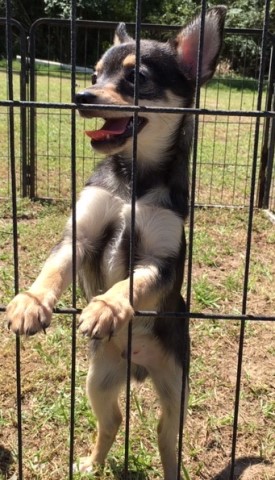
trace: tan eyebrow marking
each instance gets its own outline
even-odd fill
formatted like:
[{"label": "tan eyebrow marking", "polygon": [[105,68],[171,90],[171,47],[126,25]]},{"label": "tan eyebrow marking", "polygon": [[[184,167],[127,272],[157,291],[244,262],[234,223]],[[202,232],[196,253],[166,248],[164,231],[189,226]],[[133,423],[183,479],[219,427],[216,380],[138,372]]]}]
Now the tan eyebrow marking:
[{"label": "tan eyebrow marking", "polygon": [[134,67],[136,63],[136,56],[134,54],[130,54],[128,55],[124,58],[124,59],[122,63],[123,67]]},{"label": "tan eyebrow marking", "polygon": [[96,71],[100,73],[103,69],[103,61],[101,60],[99,60],[96,65],[95,68]]}]

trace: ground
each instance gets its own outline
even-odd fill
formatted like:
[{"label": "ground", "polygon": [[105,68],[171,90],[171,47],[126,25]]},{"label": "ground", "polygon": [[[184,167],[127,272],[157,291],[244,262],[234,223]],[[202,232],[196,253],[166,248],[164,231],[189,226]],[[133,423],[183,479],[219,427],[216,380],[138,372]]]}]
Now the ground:
[{"label": "ground", "polygon": [[[246,209],[212,209],[196,209],[192,285],[192,311],[219,314],[240,314],[246,307],[246,313],[267,316],[274,315],[275,297],[274,281],[275,267],[275,228],[262,212],[256,210],[254,215],[250,270],[247,301],[243,296],[244,267],[246,250],[248,213]],[[237,320],[192,319],[191,326],[192,352],[191,375],[191,390],[184,439],[183,470],[184,479],[199,480],[226,480],[229,475],[237,363],[241,323]],[[54,315],[53,324],[46,334],[21,339],[21,364],[24,476],[25,480],[60,480],[68,477],[71,365],[71,317],[67,315]],[[235,478],[245,480],[275,480],[275,389],[275,337],[274,322],[252,320],[245,323],[245,328]],[[26,288],[34,278],[54,242],[58,240],[60,229],[69,211],[66,203],[33,203],[24,200],[18,204],[20,290]],[[132,479],[161,479],[161,470],[156,443],[156,427],[159,409],[149,381],[141,386],[133,386],[131,397],[131,433],[130,466]],[[1,316],[0,395],[0,480],[16,479],[17,440],[15,338],[6,328],[3,316]],[[85,378],[87,367],[87,341],[77,334],[76,377],[75,458],[87,454],[94,437],[95,421],[85,398]],[[12,224],[10,206],[5,202],[1,202],[0,304],[4,306],[13,295]],[[124,449],[124,428],[122,428],[100,478],[122,479]],[[60,306],[70,305],[70,291],[62,300]],[[81,295],[78,291],[78,306],[83,306]],[[122,394],[122,406],[126,402]]]}]

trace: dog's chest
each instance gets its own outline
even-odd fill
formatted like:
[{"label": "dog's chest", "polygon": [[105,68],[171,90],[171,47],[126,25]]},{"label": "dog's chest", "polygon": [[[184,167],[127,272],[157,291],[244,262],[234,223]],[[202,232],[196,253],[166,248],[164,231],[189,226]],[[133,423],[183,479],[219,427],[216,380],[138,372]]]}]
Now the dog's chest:
[{"label": "dog's chest", "polygon": [[106,276],[106,287],[109,288],[115,283],[127,277],[129,272],[130,250],[132,248],[132,257],[135,269],[140,267],[144,267],[150,265],[158,265],[171,256],[177,256],[180,248],[183,228],[182,219],[171,210],[147,203],[142,199],[136,202],[134,228],[132,229],[131,205],[127,203],[124,204],[120,211],[114,236],[105,248],[103,258],[103,270]]},{"label": "dog's chest", "polygon": [[103,189],[90,187],[81,196],[78,206],[78,232],[85,252],[85,256],[80,275],[82,285],[88,299],[111,288],[115,283],[129,277],[130,249],[132,248],[133,259],[135,269],[157,263],[168,256],[177,254],[180,245],[182,233],[182,220],[170,208],[164,208],[160,205],[167,196],[167,191],[159,189],[136,200],[134,216],[134,228],[131,227],[133,223],[132,218],[133,214],[130,201],[125,200],[117,195],[113,195]]},{"label": "dog's chest", "polygon": [[112,285],[125,278],[126,278],[129,265],[129,240],[131,235],[127,227],[126,221],[122,211],[121,214],[116,220],[116,227],[110,240],[106,243],[102,257],[101,269],[104,279],[105,289],[111,288]]}]

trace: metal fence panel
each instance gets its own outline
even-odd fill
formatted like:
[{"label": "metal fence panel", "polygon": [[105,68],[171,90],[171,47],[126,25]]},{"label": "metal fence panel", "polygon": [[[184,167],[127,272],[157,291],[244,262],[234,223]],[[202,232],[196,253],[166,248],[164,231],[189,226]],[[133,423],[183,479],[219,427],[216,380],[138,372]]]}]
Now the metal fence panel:
[{"label": "metal fence panel", "polygon": [[[16,143],[18,147],[16,154],[18,165],[18,182],[21,194],[27,196],[28,157],[27,144],[26,140],[27,136],[27,114],[26,109],[22,108],[16,112],[15,120],[16,126]],[[27,60],[27,41],[25,31],[21,24],[17,21],[11,18],[10,25],[13,33],[19,45],[17,47],[21,53],[22,63],[15,71],[12,79],[13,83],[14,99],[24,101],[27,99],[27,87],[28,75],[26,62]],[[7,197],[10,193],[11,187],[10,183],[9,166],[10,151],[8,142],[9,134],[9,129],[7,121],[9,109],[3,106],[1,108],[1,139],[0,137],[1,165],[0,186],[0,197]],[[2,74],[1,82],[7,86],[7,90],[0,99],[5,100],[8,96],[8,88],[9,82],[7,62],[4,60],[1,65],[0,70]],[[4,34],[5,19],[0,19],[0,28]]]},{"label": "metal fence panel", "polygon": [[[201,107],[206,109],[235,110],[237,115],[201,115],[200,119],[196,203],[200,205],[212,205],[243,207],[249,205],[251,162],[254,147],[255,117],[238,115],[238,111],[254,110],[256,106],[258,83],[257,78],[260,66],[260,56],[261,30],[227,29],[225,38],[227,46],[226,51],[226,60],[222,61],[214,80],[203,89],[201,97]],[[48,108],[52,105],[70,102],[70,70],[69,53],[70,21],[54,19],[40,19],[33,24],[29,33],[29,47],[30,55],[27,65],[30,71],[29,94],[30,100],[48,104],[45,109],[29,109],[29,123],[22,117],[22,138],[28,139],[22,143],[22,193],[33,198],[65,198],[70,188],[69,173],[70,148],[67,139],[69,130],[70,118],[66,109]],[[111,44],[116,23],[108,22],[77,21],[76,84],[81,88],[89,84],[93,66],[105,48]],[[268,192],[272,183],[272,148],[270,119],[261,121],[262,146],[258,150],[259,164],[257,174],[259,181],[257,196],[257,206],[267,208]],[[90,150],[78,126],[79,130],[77,138],[77,171],[83,175],[78,175],[78,190],[82,186],[98,159]],[[272,105],[274,77],[274,60],[271,65],[265,81],[261,108],[271,109]],[[142,28],[143,35],[164,39],[175,27],[147,25]],[[238,66],[238,75],[229,67],[235,63],[235,51],[239,48],[241,38],[243,45],[242,64]],[[28,72],[23,62],[21,78],[21,100],[26,99],[26,80]],[[270,34],[266,46],[266,65],[269,57],[273,58],[273,38]],[[216,141],[209,145],[208,137],[213,137]],[[250,46],[251,42],[255,45],[253,55]],[[25,37],[21,42],[26,52]],[[21,116],[26,116],[26,109],[22,109]],[[93,45],[93,50],[89,49],[89,45]],[[222,95],[227,88],[227,95]],[[5,188],[10,184],[6,181]]]},{"label": "metal fence panel", "polygon": [[[107,39],[112,37],[114,25],[76,21],[74,1],[70,22],[40,21],[33,26],[30,43],[30,71],[31,77],[30,100],[26,96],[24,83],[20,99],[16,98],[14,84],[10,7],[8,0],[6,25],[8,98],[0,99],[0,106],[4,111],[4,132],[9,141],[8,162],[3,170],[10,175],[9,190],[3,190],[3,197],[9,196],[8,205],[3,214],[3,239],[8,234],[9,246],[4,242],[0,263],[6,266],[3,276],[3,292],[0,311],[4,312],[9,297],[27,284],[33,278],[46,251],[59,228],[54,227],[67,212],[67,205],[49,206],[52,225],[45,225],[45,210],[42,203],[21,204],[18,186],[20,179],[16,147],[16,115],[20,116],[21,124],[27,123],[26,111],[30,113],[28,132],[23,130],[21,139],[29,135],[30,142],[25,154],[26,170],[22,184],[23,194],[43,198],[66,198],[73,207],[73,283],[71,292],[55,311],[61,326],[55,325],[55,332],[42,339],[38,337],[29,342],[16,337],[13,359],[11,388],[0,388],[4,407],[1,416],[5,434],[1,441],[0,478],[9,478],[12,473],[20,480],[73,478],[73,460],[80,451],[78,444],[82,436],[82,428],[91,432],[95,426],[83,399],[82,369],[86,359],[82,352],[86,343],[76,335],[76,316],[84,305],[77,288],[75,263],[76,219],[75,203],[78,192],[97,159],[92,158],[83,139],[82,125],[77,123],[74,94],[79,82],[88,83],[87,73],[77,72],[79,33],[83,24],[82,52],[88,58],[89,32],[99,39],[103,28]],[[188,310],[185,315],[191,319],[193,333],[203,352],[194,345],[195,356],[191,368],[195,379],[201,373],[202,365],[198,360],[202,357],[207,366],[212,355],[215,368],[208,377],[204,371],[194,390],[197,396],[190,401],[191,414],[198,417],[197,424],[191,423],[182,437],[183,417],[179,429],[178,476],[188,479],[188,468],[192,469],[193,478],[239,478],[238,434],[244,425],[241,407],[242,382],[246,384],[246,395],[263,403],[265,427],[272,417],[272,382],[266,385],[250,384],[249,368],[243,373],[244,365],[249,366],[250,359],[245,347],[255,346],[251,324],[265,325],[275,320],[272,292],[262,292],[260,308],[253,301],[262,279],[271,275],[266,258],[273,256],[274,236],[271,232],[265,244],[267,256],[261,258],[265,267],[257,277],[251,275],[252,269],[259,268],[258,253],[252,236],[258,233],[264,236],[263,220],[255,217],[260,157],[262,157],[262,137],[268,148],[266,167],[269,186],[264,188],[265,198],[274,204],[274,176],[271,180],[274,151],[274,111],[264,110],[266,91],[264,55],[248,65],[258,73],[258,80],[252,79],[245,88],[245,72],[241,81],[233,72],[225,73],[226,65],[221,66],[220,76],[206,90],[197,89],[195,115],[195,142],[191,166],[191,213],[187,228],[189,248],[185,286]],[[142,471],[131,472],[131,437],[137,417],[132,417],[133,403],[137,405],[138,415],[143,418],[142,408],[131,389],[129,356],[125,401],[126,422],[124,427],[125,445],[116,461],[121,468],[112,470],[113,478],[155,478],[159,475],[148,462]],[[46,65],[37,68],[35,61],[40,27],[43,39],[53,38],[60,42],[60,62],[73,65],[72,74],[56,71]],[[195,209],[195,205],[248,207],[239,217],[235,211],[231,229],[226,231],[227,223],[233,214],[229,209],[224,217],[219,208],[209,209],[206,218],[203,209]],[[203,444],[207,456],[216,448],[211,460],[223,466],[216,475],[207,473],[207,465],[201,474],[200,456]],[[269,5],[266,1],[266,17],[263,31],[245,33],[258,36],[262,51],[269,52],[268,19]],[[263,361],[270,367],[275,347],[261,343]],[[203,285],[202,281],[212,276],[223,299],[210,295],[209,283]],[[201,256],[216,235],[218,239],[213,248],[220,251],[205,259]],[[10,358],[5,347],[11,338],[6,331],[3,335],[3,368],[7,368],[6,356]],[[214,411],[219,402],[226,403],[224,416],[217,421]],[[32,242],[33,230],[32,222],[41,234],[41,244],[34,246]],[[134,227],[132,229],[130,267],[133,288]],[[200,404],[209,402],[209,416],[205,426]],[[204,299],[196,302],[195,295],[199,286],[208,289]],[[149,443],[144,435],[133,448],[147,450]],[[215,381],[216,373],[224,361],[229,371]],[[232,263],[226,262],[221,246],[231,250]],[[208,382],[225,393],[220,399],[218,392],[211,396]],[[135,222],[135,191],[133,187],[132,192],[132,228]],[[202,429],[206,439],[189,441],[188,436],[201,434]],[[255,457],[247,447],[245,460],[253,464]],[[215,338],[210,351],[206,348],[206,335]],[[228,85],[226,104],[221,101],[221,90]],[[135,117],[139,109],[136,89],[135,105],[130,109]],[[133,148],[133,180],[135,176],[136,137]],[[137,316],[155,316],[156,312],[136,312]],[[201,325],[208,322],[209,328],[195,336]],[[223,285],[224,270],[230,268],[231,274]],[[12,464],[11,449],[18,464],[16,472]],[[137,14],[136,35],[140,36],[140,22]],[[239,244],[230,242],[230,235],[238,237]],[[65,450],[68,460],[58,463]],[[193,463],[186,459],[186,443],[190,443],[187,452]],[[49,444],[48,452],[42,452],[41,445]],[[234,32],[227,32],[232,38],[234,58]],[[6,426],[15,425],[12,435]],[[222,439],[225,425],[228,438]],[[228,145],[233,136],[235,140],[233,147]],[[96,57],[101,52],[97,42]],[[161,108],[152,107],[152,111],[160,112]],[[171,321],[178,315],[170,312]],[[57,77],[59,90],[53,82]],[[18,434],[18,441],[13,437],[16,430]],[[207,227],[200,231],[203,221]],[[151,25],[146,31],[155,31]],[[260,387],[265,391],[254,393]],[[52,59],[49,42],[49,59]],[[207,6],[203,0],[202,11]],[[219,351],[219,341],[224,346]],[[244,69],[248,61],[245,55]],[[52,396],[58,401],[51,403]],[[21,60],[26,58],[23,50]]]}]

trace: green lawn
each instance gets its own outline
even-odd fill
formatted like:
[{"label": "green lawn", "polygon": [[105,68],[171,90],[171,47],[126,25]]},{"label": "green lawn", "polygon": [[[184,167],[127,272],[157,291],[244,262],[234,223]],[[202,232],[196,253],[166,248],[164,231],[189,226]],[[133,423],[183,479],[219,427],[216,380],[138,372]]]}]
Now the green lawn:
[{"label": "green lawn", "polygon": [[[243,206],[249,203],[251,168],[254,147],[255,119],[247,117],[211,116],[205,115],[200,117],[198,148],[197,183],[196,199],[199,204],[226,205]],[[47,109],[38,108],[36,112],[37,125],[36,144],[36,193],[38,197],[68,198],[71,184],[70,176],[71,166],[71,114],[69,110]],[[236,110],[255,110],[257,85],[253,80],[243,80],[233,75],[228,78],[221,78],[209,83],[207,87],[202,89],[200,106],[213,109]],[[52,71],[50,75],[40,67],[36,78],[37,102],[61,102],[70,103],[71,95],[71,85],[69,73]],[[77,185],[79,190],[91,172],[98,158],[91,152],[89,141],[84,132],[90,123],[77,116],[76,125],[76,153]],[[0,127],[1,131],[0,144],[0,196],[6,196],[9,191],[9,172],[8,163],[9,153],[8,140],[9,134],[7,109],[3,107],[0,110]],[[15,137],[18,189],[20,185],[20,163],[21,159],[20,116],[18,109],[14,109]],[[0,99],[7,98],[7,78],[2,66],[0,70]],[[89,76],[79,75],[77,79],[76,91],[85,87],[90,80]],[[14,99],[19,99],[19,75],[15,68],[14,81]]]}]

